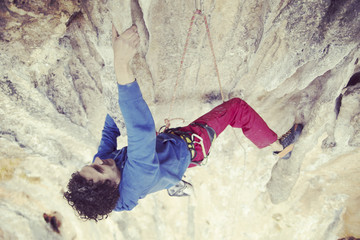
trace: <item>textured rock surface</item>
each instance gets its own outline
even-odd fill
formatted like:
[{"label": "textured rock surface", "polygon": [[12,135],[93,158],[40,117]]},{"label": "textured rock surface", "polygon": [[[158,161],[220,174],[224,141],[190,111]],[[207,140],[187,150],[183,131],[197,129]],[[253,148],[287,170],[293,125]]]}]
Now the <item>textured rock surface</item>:
[{"label": "textured rock surface", "polygon": [[[71,173],[90,161],[96,150],[106,111],[115,117],[123,135],[119,140],[120,145],[126,144],[126,135],[117,103],[110,42],[112,21],[120,32],[136,22],[141,36],[141,47],[132,65],[158,127],[162,126],[165,117],[182,117],[189,122],[221,102],[219,88],[203,18],[198,15],[195,19],[183,69],[180,75],[173,111],[169,110],[190,20],[194,9],[194,1],[140,1],[135,0],[71,1],[52,1],[5,0],[0,2],[0,195],[0,238],[9,239],[288,239],[336,239],[348,236],[360,237],[360,215],[358,210],[360,203],[360,95],[359,84],[346,87],[351,77],[359,80],[360,62],[360,0],[295,1],[289,0],[255,1],[205,1],[203,6],[208,20],[225,98],[236,96],[241,97],[257,110],[274,130],[280,135],[287,131],[295,121],[305,123],[305,129],[289,161],[279,160],[271,154],[271,148],[257,149],[237,130],[237,137],[228,129],[215,143],[207,167],[190,169],[185,176],[195,185],[196,195],[186,199],[168,198],[166,191],[147,196],[132,212],[114,213],[108,219],[98,223],[80,221],[61,196]],[[52,211],[58,211],[63,216],[60,234],[54,233],[41,216]],[[337,97],[343,92],[342,102],[338,118],[334,111]]]}]

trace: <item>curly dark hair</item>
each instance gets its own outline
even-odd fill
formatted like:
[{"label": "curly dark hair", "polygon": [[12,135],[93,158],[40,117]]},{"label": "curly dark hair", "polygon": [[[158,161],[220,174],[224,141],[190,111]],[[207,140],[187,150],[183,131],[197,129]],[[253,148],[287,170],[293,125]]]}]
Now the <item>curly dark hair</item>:
[{"label": "curly dark hair", "polygon": [[78,173],[80,172],[76,172],[72,174],[67,187],[68,187],[68,191],[64,193],[64,198],[68,201],[69,205],[73,207],[78,213],[80,218],[87,220],[91,219],[96,221],[101,220],[108,217],[108,215],[115,207],[118,200],[120,196],[117,184],[113,184],[109,179],[104,182],[99,182],[95,183],[91,180],[87,180]]}]

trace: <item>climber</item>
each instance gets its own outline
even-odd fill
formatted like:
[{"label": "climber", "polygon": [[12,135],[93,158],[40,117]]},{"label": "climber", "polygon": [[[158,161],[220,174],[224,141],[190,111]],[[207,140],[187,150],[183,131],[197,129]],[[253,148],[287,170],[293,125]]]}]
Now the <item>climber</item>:
[{"label": "climber", "polygon": [[[111,211],[131,210],[138,204],[138,200],[143,198],[148,194],[164,189],[169,189],[177,185],[181,180],[187,168],[201,165],[203,160],[209,153],[211,144],[228,125],[237,128],[242,128],[244,135],[254,143],[259,149],[271,145],[283,148],[297,140],[303,125],[295,125],[290,132],[278,141],[276,133],[271,130],[260,116],[243,100],[235,98],[223,103],[185,127],[173,129],[167,129],[162,133],[156,134],[154,122],[150,111],[142,96],[138,83],[135,79],[130,68],[129,63],[135,54],[139,43],[139,37],[135,24],[120,35],[113,25],[112,42],[114,54],[114,64],[118,90],[118,101],[126,125],[128,138],[128,146],[118,150],[116,138],[121,134],[114,121],[108,113],[106,117],[98,152],[94,156],[93,163],[85,166],[79,171],[72,174],[68,184],[68,189],[64,196],[68,202],[77,212],[81,218],[86,219],[100,220],[107,217]],[[187,195],[179,191],[175,191],[175,196]],[[181,186],[189,187],[186,183]]]}]

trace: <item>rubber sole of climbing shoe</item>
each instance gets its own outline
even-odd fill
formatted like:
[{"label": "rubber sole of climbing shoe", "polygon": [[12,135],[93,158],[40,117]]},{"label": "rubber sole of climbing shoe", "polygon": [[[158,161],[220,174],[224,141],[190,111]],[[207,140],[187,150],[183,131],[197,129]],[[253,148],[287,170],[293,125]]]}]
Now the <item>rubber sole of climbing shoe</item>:
[{"label": "rubber sole of climbing shoe", "polygon": [[291,129],[284,134],[279,140],[280,144],[282,145],[284,149],[281,151],[277,151],[273,153],[278,156],[281,159],[289,159],[291,156],[292,151],[294,147],[295,141],[296,143],[298,139],[302,132],[304,126],[302,125],[304,124],[294,124]]}]

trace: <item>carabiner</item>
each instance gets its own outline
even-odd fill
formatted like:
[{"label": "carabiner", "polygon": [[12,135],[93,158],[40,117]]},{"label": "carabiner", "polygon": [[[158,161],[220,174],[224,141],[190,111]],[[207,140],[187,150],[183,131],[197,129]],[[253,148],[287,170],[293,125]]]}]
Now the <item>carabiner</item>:
[{"label": "carabiner", "polygon": [[[204,145],[203,138],[198,135],[194,133],[192,133],[191,138],[192,141],[195,145],[195,143],[200,144],[201,148],[202,148],[203,158],[203,159],[199,165],[202,166],[206,164],[207,163],[207,159],[208,155],[206,153],[205,147]],[[201,141],[195,141],[194,137],[198,138]]]}]

